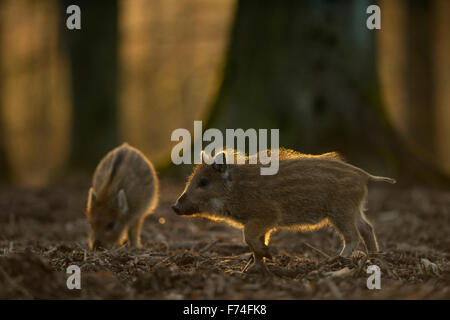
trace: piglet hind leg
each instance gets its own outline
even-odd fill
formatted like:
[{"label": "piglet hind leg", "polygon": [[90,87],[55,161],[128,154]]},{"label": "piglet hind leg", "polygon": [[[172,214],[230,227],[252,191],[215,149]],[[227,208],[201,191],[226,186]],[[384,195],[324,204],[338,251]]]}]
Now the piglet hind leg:
[{"label": "piglet hind leg", "polygon": [[343,241],[343,248],[338,256],[345,258],[349,258],[358,245],[360,240],[360,235],[357,228],[353,218],[344,219],[335,219],[335,221],[331,221],[336,230],[340,235]]},{"label": "piglet hind leg", "polygon": [[364,214],[365,213],[361,211],[361,213],[358,219],[357,223],[359,232],[364,243],[368,253],[375,253],[379,251],[379,247],[373,226],[371,224],[367,219]]},{"label": "piglet hind leg", "polygon": [[243,269],[243,272],[247,272],[250,269],[255,270],[259,268],[259,266],[263,267],[264,271],[268,271],[267,267],[264,262],[265,257],[266,258],[272,260],[272,256],[267,246],[264,245],[264,240],[261,240],[265,251],[264,255],[258,254],[252,249],[252,255],[251,255]]},{"label": "piglet hind leg", "polygon": [[141,217],[135,221],[131,224],[128,230],[128,236],[129,246],[133,248],[141,248],[141,233],[142,227],[145,217]]},{"label": "piglet hind leg", "polygon": [[271,259],[272,257],[269,252],[268,248],[264,243],[265,236],[267,232],[271,229],[265,222],[259,221],[253,221],[246,224],[244,228],[244,237],[245,241],[249,247],[253,254],[251,258],[247,263],[243,270],[243,272],[253,271],[260,272],[264,274],[271,274],[266,265],[264,261],[264,257]]}]

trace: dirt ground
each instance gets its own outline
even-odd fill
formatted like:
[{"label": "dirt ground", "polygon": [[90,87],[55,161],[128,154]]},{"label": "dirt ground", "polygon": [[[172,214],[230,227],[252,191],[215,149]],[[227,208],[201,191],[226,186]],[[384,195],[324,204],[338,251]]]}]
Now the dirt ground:
[{"label": "dirt ground", "polygon": [[[339,253],[341,245],[339,238],[330,230],[326,229],[313,233],[294,233],[282,230],[272,235],[270,246],[277,252],[273,261],[268,261],[268,266],[274,276],[241,272],[250,255],[248,248],[242,242],[242,232],[222,223],[212,222],[199,218],[185,218],[176,216],[169,207],[184,187],[184,180],[167,179],[162,181],[160,204],[154,214],[147,218],[142,235],[144,248],[139,250],[120,248],[115,250],[91,252],[87,246],[88,225],[83,212],[89,181],[80,179],[59,186],[41,190],[23,189],[0,185],[0,299],[282,299],[450,299],[450,192],[431,190],[426,188],[371,184],[369,190],[369,210],[367,214],[375,226],[382,253],[368,257],[362,254],[347,260],[329,259]],[[70,290],[66,288],[67,267],[74,264],[81,268],[82,284],[81,290]],[[367,290],[367,266],[375,264],[381,268],[381,290]]]}]

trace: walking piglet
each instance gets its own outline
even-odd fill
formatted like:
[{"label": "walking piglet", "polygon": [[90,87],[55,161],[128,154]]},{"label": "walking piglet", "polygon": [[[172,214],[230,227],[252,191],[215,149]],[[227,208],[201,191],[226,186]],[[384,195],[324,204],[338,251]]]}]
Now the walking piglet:
[{"label": "walking piglet", "polygon": [[330,153],[314,156],[301,154],[290,150],[280,149],[279,154],[279,172],[274,175],[260,175],[261,164],[249,164],[248,158],[245,164],[231,164],[226,160],[230,158],[223,152],[216,155],[212,164],[206,164],[207,156],[202,152],[203,163],[197,166],[188,181],[185,190],[172,207],[178,215],[198,215],[214,220],[225,221],[236,227],[243,228],[245,241],[253,253],[254,266],[259,265],[264,267],[263,257],[271,258],[267,245],[272,231],[279,229],[285,229],[305,231],[314,230],[326,226],[333,227],[343,240],[343,248],[339,255],[349,257],[361,239],[369,252],[377,252],[379,248],[373,227],[364,214],[368,181],[396,182],[390,178],[374,176],[361,169],[344,162],[337,153]]}]

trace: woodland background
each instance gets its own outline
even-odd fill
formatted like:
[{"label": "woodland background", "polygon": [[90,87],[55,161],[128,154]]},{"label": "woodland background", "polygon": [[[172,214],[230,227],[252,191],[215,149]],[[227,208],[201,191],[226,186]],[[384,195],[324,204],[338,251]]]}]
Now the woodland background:
[{"label": "woodland background", "polygon": [[[124,140],[141,149],[160,169],[170,166],[171,132],[178,127],[193,129],[193,120],[203,120],[210,128],[280,128],[280,145],[307,153],[339,151],[352,163],[387,174],[428,181],[436,179],[438,175],[450,175],[450,78],[449,4],[446,0],[420,1],[379,1],[382,14],[382,30],[366,29],[366,8],[372,1],[270,1],[202,0],[64,1],[0,0],[0,39],[0,170],[3,181],[25,186],[45,186],[57,182],[75,171],[92,172],[100,157]],[[82,12],[82,30],[68,30],[65,26],[67,15],[64,10],[71,4],[79,4]]]},{"label": "woodland background", "polygon": [[[0,0],[0,299],[42,298],[273,299],[377,299],[403,299],[450,298],[450,183],[450,1],[446,0],[213,0]],[[397,178],[398,185],[371,184],[368,216],[374,224],[382,252],[375,256],[359,256],[346,261],[329,261],[340,249],[340,240],[329,229],[310,234],[275,233],[270,245],[278,250],[267,266],[276,275],[271,279],[241,272],[249,256],[240,231],[225,225],[198,219],[182,219],[171,212],[170,205],[182,191],[191,167],[170,164],[171,132],[179,127],[193,130],[193,120],[203,120],[204,128],[280,128],[280,146],[307,153],[341,152],[346,160],[372,173]],[[161,183],[160,205],[146,221],[143,232],[144,249],[90,252],[87,247],[88,225],[83,213],[92,172],[103,155],[124,141],[142,150],[156,166]],[[83,272],[82,291],[68,291],[65,285],[67,265],[78,264]],[[382,290],[367,290],[365,268],[374,263],[382,268]],[[80,5],[82,30],[66,29],[66,8],[72,4]],[[366,29],[366,8],[373,3],[381,7],[381,30]]]}]

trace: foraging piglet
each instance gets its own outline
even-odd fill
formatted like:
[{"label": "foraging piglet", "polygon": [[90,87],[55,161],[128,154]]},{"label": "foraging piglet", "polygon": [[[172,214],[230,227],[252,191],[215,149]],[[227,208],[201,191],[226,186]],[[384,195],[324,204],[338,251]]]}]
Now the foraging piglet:
[{"label": "foraging piglet", "polygon": [[272,231],[279,229],[302,230],[313,230],[326,226],[332,226],[343,239],[342,257],[349,257],[358,244],[361,237],[368,252],[375,252],[379,250],[377,240],[372,226],[364,214],[368,181],[383,181],[395,184],[395,179],[374,176],[361,169],[344,162],[336,152],[316,156],[301,154],[291,150],[279,149],[279,172],[274,175],[260,175],[260,163],[250,164],[247,157],[245,164],[232,164],[224,152],[218,153],[211,162],[202,152],[203,163],[197,166],[188,180],[185,190],[172,207],[177,214],[202,216],[214,220],[225,221],[236,227],[243,228],[245,241],[253,253],[253,266],[265,267],[263,257],[271,258],[267,245]]},{"label": "foraging piglet", "polygon": [[91,249],[102,247],[109,248],[113,246],[121,246],[128,238],[128,244],[133,247],[141,247],[140,234],[144,219],[153,211],[157,204],[158,190],[158,179],[152,164],[140,151],[125,143],[111,151],[103,158],[96,168],[93,179],[93,184],[89,191],[86,213],[91,227],[89,237],[89,244]]}]

